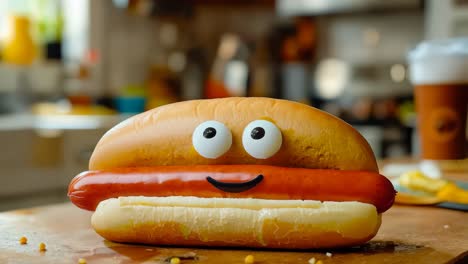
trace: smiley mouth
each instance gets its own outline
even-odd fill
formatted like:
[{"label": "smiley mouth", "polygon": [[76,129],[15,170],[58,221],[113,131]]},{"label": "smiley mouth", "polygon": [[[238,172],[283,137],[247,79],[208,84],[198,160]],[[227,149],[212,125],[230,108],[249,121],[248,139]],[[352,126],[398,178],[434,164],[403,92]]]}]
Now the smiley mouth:
[{"label": "smiley mouth", "polygon": [[209,176],[205,179],[216,188],[225,192],[236,193],[247,191],[253,188],[257,185],[264,179],[263,175],[260,174],[251,180],[244,182],[224,182],[218,181]]}]

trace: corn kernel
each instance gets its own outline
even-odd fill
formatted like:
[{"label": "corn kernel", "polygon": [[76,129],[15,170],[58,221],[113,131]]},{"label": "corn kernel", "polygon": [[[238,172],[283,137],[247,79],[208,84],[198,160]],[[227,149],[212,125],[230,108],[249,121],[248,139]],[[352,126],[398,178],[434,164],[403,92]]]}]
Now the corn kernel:
[{"label": "corn kernel", "polygon": [[322,260],[319,260],[315,263],[318,264],[323,264]]},{"label": "corn kernel", "polygon": [[252,264],[256,261],[255,260],[253,255],[249,255],[245,257],[244,262],[247,264]]},{"label": "corn kernel", "polygon": [[173,264],[180,264],[180,259],[176,257],[172,257],[174,258],[171,258],[170,263]]},{"label": "corn kernel", "polygon": [[23,236],[19,239],[19,243],[22,245],[27,244],[27,238]]},{"label": "corn kernel", "polygon": [[47,250],[46,247],[46,245],[45,244],[41,242],[39,245],[39,251],[43,252]]},{"label": "corn kernel", "polygon": [[86,259],[82,258],[81,257],[78,261],[78,264],[86,264],[87,263]]}]

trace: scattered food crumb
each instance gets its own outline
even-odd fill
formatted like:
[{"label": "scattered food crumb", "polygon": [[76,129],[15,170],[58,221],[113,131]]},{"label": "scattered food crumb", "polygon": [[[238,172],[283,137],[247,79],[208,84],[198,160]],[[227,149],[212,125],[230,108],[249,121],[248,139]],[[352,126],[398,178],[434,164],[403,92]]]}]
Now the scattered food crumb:
[{"label": "scattered food crumb", "polygon": [[171,257],[170,263],[173,264],[180,264],[180,259],[177,257],[173,257],[172,259]]},{"label": "scattered food crumb", "polygon": [[39,245],[39,251],[44,252],[47,250],[46,247],[45,243],[41,242]]},{"label": "scattered food crumb", "polygon": [[247,255],[244,260],[245,263],[247,264],[251,264],[255,262],[254,256],[252,255]]},{"label": "scattered food crumb", "polygon": [[323,264],[322,260],[319,260],[315,263],[318,264]]},{"label": "scattered food crumb", "polygon": [[22,245],[28,244],[27,243],[27,238],[24,236],[23,236],[19,239],[19,243]]},{"label": "scattered food crumb", "polygon": [[87,263],[86,259],[82,258],[81,257],[78,261],[78,264],[86,264]]},{"label": "scattered food crumb", "polygon": [[326,256],[328,257],[332,257],[332,253],[328,252],[326,252]]},{"label": "scattered food crumb", "polygon": [[308,263],[311,264],[316,264],[316,260],[313,256],[311,259],[309,259]]},{"label": "scattered food crumb", "polygon": [[447,225],[442,226],[445,228],[443,229],[447,229],[451,226]]},{"label": "scattered food crumb", "polygon": [[148,251],[153,251],[155,249],[148,248],[144,250]]},{"label": "scattered food crumb", "polygon": [[[179,255],[169,256],[164,260],[167,263],[172,263],[173,259],[177,259],[179,260],[178,261],[187,260],[198,260],[198,257],[196,253],[194,252],[190,252],[188,253]],[[151,249],[152,252],[155,249]],[[177,260],[173,260],[176,261],[177,261]],[[179,263],[181,262],[176,262]]]}]

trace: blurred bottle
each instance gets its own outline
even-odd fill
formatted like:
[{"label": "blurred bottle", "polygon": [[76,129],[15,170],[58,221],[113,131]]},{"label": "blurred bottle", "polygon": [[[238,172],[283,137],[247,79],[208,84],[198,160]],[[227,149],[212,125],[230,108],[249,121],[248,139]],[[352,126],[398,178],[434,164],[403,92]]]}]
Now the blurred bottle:
[{"label": "blurred bottle", "polygon": [[192,48],[187,53],[187,64],[182,74],[181,79],[181,99],[186,100],[201,99],[203,96],[204,70],[204,66],[205,59],[202,50],[197,48]]},{"label": "blurred bottle", "polygon": [[248,95],[255,97],[274,97],[273,73],[272,64],[268,51],[269,49],[266,41],[261,40],[256,46],[254,53],[252,56],[252,77],[251,86]]},{"label": "blurred bottle", "polygon": [[89,106],[93,104],[94,99],[98,96],[96,93],[97,89],[94,88],[93,75],[93,69],[94,63],[98,60],[98,56],[95,51],[89,50],[78,63],[71,64],[70,63],[66,69],[66,76],[63,83],[63,90],[64,96],[72,106]]},{"label": "blurred bottle", "polygon": [[313,61],[316,57],[317,35],[316,23],[314,19],[309,17],[305,17],[303,18],[301,17],[296,20],[295,26],[296,28],[296,41],[299,55],[301,60],[305,63],[309,63]]},{"label": "blurred bottle", "polygon": [[5,62],[18,65],[30,65],[35,59],[37,55],[37,50],[30,33],[30,22],[28,18],[24,16],[12,16],[12,28],[11,33],[6,42],[4,47],[3,54],[3,58]]},{"label": "blurred bottle", "polygon": [[282,82],[282,87],[281,96],[286,99],[300,102],[310,104],[309,98],[310,82],[311,84],[310,77],[311,66],[316,54],[316,29],[314,20],[310,18],[297,18],[295,25],[295,29],[293,34],[288,34],[283,40],[281,48],[281,56],[283,64],[281,68]]},{"label": "blurred bottle", "polygon": [[246,44],[242,41],[238,35],[232,34],[225,34],[222,38],[219,47],[216,58],[206,84],[205,89],[205,98],[216,98],[234,96],[247,96],[248,92],[249,84],[251,77],[251,68],[248,61],[250,53]]},{"label": "blurred bottle", "polygon": [[92,104],[92,99],[89,93],[90,88],[89,86],[90,72],[88,67],[84,64],[80,64],[77,71],[73,82],[69,82],[69,86],[66,87],[66,94],[71,105],[78,106],[88,106]]},{"label": "blurred bottle", "polygon": [[282,88],[281,95],[284,99],[308,103],[308,90],[307,92],[308,74],[306,64],[302,62],[299,51],[299,47],[297,41],[295,37],[287,37],[283,43],[282,50],[282,54],[283,64],[281,68],[282,82]]}]

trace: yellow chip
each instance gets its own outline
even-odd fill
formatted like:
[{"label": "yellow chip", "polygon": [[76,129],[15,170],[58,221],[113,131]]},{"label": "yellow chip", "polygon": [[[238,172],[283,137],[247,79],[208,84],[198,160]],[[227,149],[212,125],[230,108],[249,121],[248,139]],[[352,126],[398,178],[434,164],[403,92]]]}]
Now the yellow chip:
[{"label": "yellow chip", "polygon": [[253,255],[249,255],[245,257],[244,262],[247,264],[251,264],[255,262],[255,260]]}]

